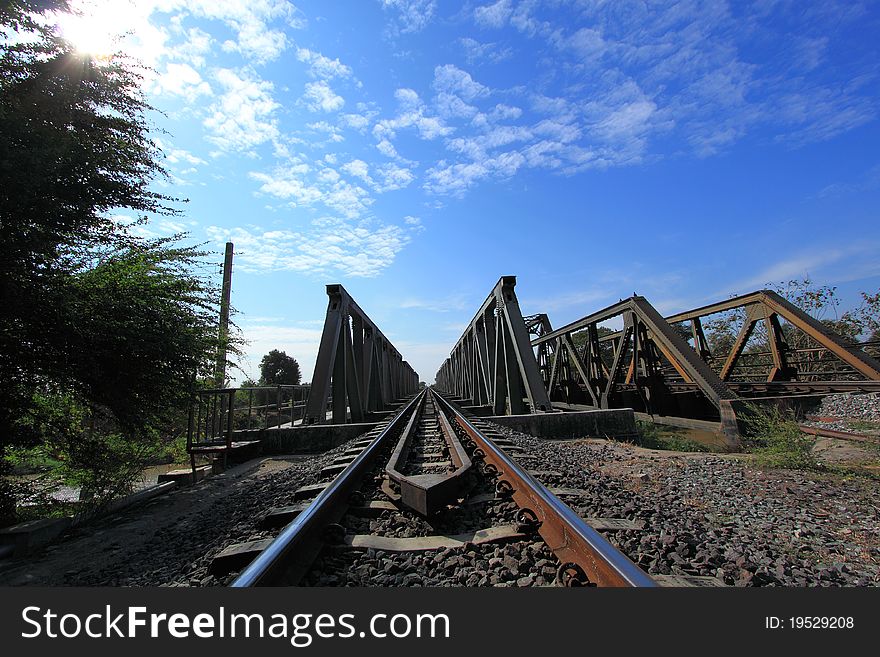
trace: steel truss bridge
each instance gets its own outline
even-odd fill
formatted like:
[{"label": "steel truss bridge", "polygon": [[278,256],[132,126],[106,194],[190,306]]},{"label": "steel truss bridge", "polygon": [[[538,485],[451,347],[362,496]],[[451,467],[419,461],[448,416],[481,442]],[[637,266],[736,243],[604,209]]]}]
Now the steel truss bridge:
[{"label": "steel truss bridge", "polygon": [[[762,290],[665,317],[644,297],[635,295],[554,330],[546,313],[523,316],[515,291],[516,276],[502,276],[480,307],[435,376],[435,387],[484,416],[629,408],[641,416],[674,425],[712,431],[722,435],[728,448],[738,449],[743,417],[752,402],[797,405],[831,393],[851,391],[880,391],[880,363],[865,350],[876,345],[850,343],[773,291]],[[357,423],[376,419],[397,408],[418,390],[419,378],[400,353],[341,285],[327,285],[328,306],[311,386],[244,389],[222,388],[194,392],[188,444],[191,453],[232,449],[236,431],[262,423],[264,429],[327,424]],[[720,318],[739,329],[724,342],[704,330]]]},{"label": "steel truss bridge", "polygon": [[[490,408],[493,414],[537,413],[554,411],[626,408],[673,425],[720,432],[731,450],[738,448],[743,415],[751,404],[795,405],[829,393],[853,391],[880,391],[880,363],[860,346],[851,344],[773,291],[761,290],[663,318],[645,297],[635,295],[554,330],[546,313],[522,317],[515,291],[516,277],[502,276],[436,374],[436,387],[473,406]],[[707,319],[721,316],[738,321],[738,331],[730,343],[711,346],[703,327]],[[607,324],[617,324],[617,330],[609,330]]]}]

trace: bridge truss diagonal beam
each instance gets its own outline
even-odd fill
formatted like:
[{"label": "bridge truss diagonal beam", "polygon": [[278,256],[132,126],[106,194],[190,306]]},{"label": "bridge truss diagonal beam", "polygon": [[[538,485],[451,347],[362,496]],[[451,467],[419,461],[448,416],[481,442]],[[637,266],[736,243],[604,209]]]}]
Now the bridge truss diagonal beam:
[{"label": "bridge truss diagonal beam", "polygon": [[[574,381],[576,373],[584,384],[594,405],[608,408],[611,403],[614,387],[621,375],[625,354],[632,354],[624,382],[649,389],[648,408],[652,406],[651,399],[658,400],[662,393],[661,353],[685,381],[696,384],[714,406],[719,409],[722,399],[736,399],[737,395],[728,388],[723,381],[699,356],[681,335],[672,328],[669,324],[644,297],[634,296],[532,340],[532,346],[552,352],[559,359],[564,353],[563,372],[558,371],[548,384],[551,398],[561,380]],[[610,370],[606,371],[599,351],[598,324],[622,315],[624,319],[624,329],[605,339],[613,339],[614,357]],[[585,329],[589,332],[582,352],[574,347],[572,334]]]},{"label": "bridge truss diagonal beam", "polygon": [[362,310],[341,284],[327,285],[328,307],[311,385],[311,391],[306,407],[304,424],[325,422],[327,405],[331,404],[331,423],[336,424],[364,421],[368,413],[388,410],[393,402],[413,394],[418,388],[418,376],[397,350]]},{"label": "bridge truss diagonal beam", "polygon": [[503,276],[499,280],[466,329],[437,373],[436,384],[438,388],[474,405],[490,405],[495,414],[515,414],[551,411],[551,406],[529,340],[529,333],[514,290],[516,283],[516,276]]},{"label": "bridge truss diagonal beam", "polygon": [[[748,409],[745,401],[776,396],[786,400],[793,395],[826,394],[841,389],[876,390],[880,381],[880,363],[864,351],[842,339],[826,326],[771,290],[762,290],[663,318],[644,297],[634,296],[552,331],[547,315],[534,315],[528,324],[542,377],[550,399],[558,404],[614,408],[627,406],[654,415],[702,420],[710,419],[712,406],[731,447],[739,442],[738,410]],[[723,350],[716,342],[714,355],[703,329],[703,319],[711,315],[737,310],[742,321],[735,337]],[[598,336],[599,324],[621,315],[624,328]],[[819,348],[793,348],[788,341],[800,331]],[[820,362],[816,358],[824,359],[816,372],[799,370],[799,364]],[[759,324],[766,330],[759,343],[749,344]],[[808,351],[808,361],[797,360]],[[580,340],[581,346],[575,347],[575,333]],[[847,380],[834,380],[843,374]]]}]

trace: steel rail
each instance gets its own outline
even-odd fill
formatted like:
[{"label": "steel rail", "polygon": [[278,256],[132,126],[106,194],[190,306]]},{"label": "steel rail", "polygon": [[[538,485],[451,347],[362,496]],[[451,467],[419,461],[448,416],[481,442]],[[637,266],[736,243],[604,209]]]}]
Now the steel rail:
[{"label": "steel rail", "polygon": [[657,587],[657,583],[634,563],[499,448],[446,399],[434,391],[434,397],[449,411],[456,422],[484,452],[486,462],[494,465],[513,488],[512,498],[523,509],[529,509],[535,514],[540,524],[537,530],[550,550],[554,552],[562,563],[573,563],[580,567],[590,582],[600,586],[623,587]]},{"label": "steel rail", "polygon": [[441,433],[449,453],[449,457],[455,468],[453,472],[405,475],[402,471],[408,458],[416,432],[417,425],[423,415],[428,397],[426,396],[412,415],[387,464],[385,470],[390,479],[398,484],[400,492],[400,502],[424,516],[432,515],[456,499],[461,488],[464,476],[471,466],[472,462],[443,414],[438,412],[438,419],[441,426]]},{"label": "steel rail", "polygon": [[330,525],[337,522],[344,514],[350,496],[393,432],[402,425],[411,411],[427,392],[423,391],[411,399],[364,450],[314,500],[311,504],[296,517],[276,538],[229,586],[237,588],[278,585],[296,585],[311,565],[320,548],[320,535]]},{"label": "steel rail", "polygon": [[872,436],[859,433],[847,432],[828,428],[820,427],[799,423],[798,426],[803,433],[849,441],[868,443],[876,445],[880,444],[880,436]]}]

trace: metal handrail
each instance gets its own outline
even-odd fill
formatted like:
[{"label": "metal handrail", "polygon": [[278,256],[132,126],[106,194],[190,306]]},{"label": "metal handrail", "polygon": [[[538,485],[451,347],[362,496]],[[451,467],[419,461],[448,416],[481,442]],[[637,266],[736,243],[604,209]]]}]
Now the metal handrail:
[{"label": "metal handrail", "polygon": [[[258,429],[262,410],[262,429],[268,429],[270,415],[275,415],[276,422],[272,426],[284,425],[283,418],[288,417],[291,424],[297,419],[301,419],[311,389],[310,385],[297,385],[283,384],[274,386],[264,386],[209,388],[194,391],[187,436],[187,449],[191,454],[194,447],[216,445],[218,441],[225,441],[227,448],[231,448],[233,435],[237,429]],[[255,395],[259,398],[262,393],[267,403],[253,404]],[[247,394],[247,403],[239,405],[240,392]],[[273,392],[275,396],[274,403],[267,400]],[[235,425],[237,420],[243,420],[244,427]]]}]

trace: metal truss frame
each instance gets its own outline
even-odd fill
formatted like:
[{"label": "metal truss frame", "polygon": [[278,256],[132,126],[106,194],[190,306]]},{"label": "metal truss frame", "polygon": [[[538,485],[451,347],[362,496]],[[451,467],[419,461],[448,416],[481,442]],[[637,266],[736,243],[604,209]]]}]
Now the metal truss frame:
[{"label": "metal truss frame", "polygon": [[495,415],[551,411],[551,404],[542,380],[529,340],[529,332],[524,321],[514,289],[516,282],[516,276],[502,276],[494,287],[436,375],[435,381],[437,388],[451,393],[473,405],[490,405]]},{"label": "metal truss frame", "polygon": [[[699,418],[708,402],[717,412],[732,448],[738,443],[737,411],[747,399],[795,393],[830,391],[851,386],[873,388],[880,379],[880,362],[848,344],[827,327],[772,291],[762,290],[663,318],[644,297],[635,296],[552,331],[546,315],[532,316],[529,326],[535,337],[531,342],[548,395],[555,402],[604,408],[632,407],[653,415]],[[849,368],[852,376],[865,378],[865,382],[818,381],[798,382],[798,369],[791,359],[781,319],[803,332]],[[766,326],[771,364],[760,381],[733,381],[731,377],[751,335],[760,321]],[[731,348],[718,367],[719,358],[712,355],[702,325],[704,317],[729,310],[743,310],[744,321]],[[622,315],[623,329],[601,337],[598,333],[599,324]],[[689,322],[694,346],[673,325]],[[582,349],[576,348],[572,335],[587,330]],[[603,346],[614,354],[610,366],[602,359]]]},{"label": "metal truss frame", "polygon": [[418,388],[418,376],[397,350],[362,310],[341,284],[326,285],[329,302],[303,424],[324,423],[327,405],[331,403],[331,423],[361,422],[367,419],[367,414],[389,409],[393,403],[414,393]]}]

